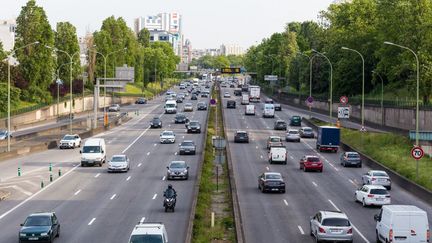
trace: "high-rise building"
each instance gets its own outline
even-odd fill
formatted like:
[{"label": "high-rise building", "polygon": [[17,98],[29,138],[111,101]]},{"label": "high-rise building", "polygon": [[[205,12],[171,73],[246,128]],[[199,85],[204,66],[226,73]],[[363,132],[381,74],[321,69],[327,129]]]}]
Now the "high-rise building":
[{"label": "high-rise building", "polygon": [[16,22],[15,18],[10,20],[0,20],[0,42],[2,43],[3,49],[3,50],[7,51],[11,51],[14,47],[15,43],[15,36]]},{"label": "high-rise building", "polygon": [[181,59],[181,63],[184,63],[189,64],[192,60],[192,45],[189,39],[186,39],[186,40],[183,46]]},{"label": "high-rise building", "polygon": [[244,53],[244,49],[238,45],[234,44],[222,44],[220,50],[222,55],[226,55],[224,56],[231,55],[243,55]]}]

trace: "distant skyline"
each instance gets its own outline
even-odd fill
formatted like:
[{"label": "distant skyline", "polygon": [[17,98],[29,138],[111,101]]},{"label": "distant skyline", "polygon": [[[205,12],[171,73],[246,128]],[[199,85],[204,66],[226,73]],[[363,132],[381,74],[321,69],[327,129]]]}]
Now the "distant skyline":
[{"label": "distant skyline", "polygon": [[[272,33],[283,31],[285,26],[288,22],[309,20],[316,21],[320,11],[325,10],[334,0],[220,0],[216,1],[202,0],[157,0],[153,1],[145,0],[124,0],[120,1],[114,0],[36,0],[37,4],[44,8],[53,29],[55,29],[57,22],[68,21],[77,27],[78,36],[84,36],[87,31],[92,32],[99,30],[103,20],[112,15],[124,18],[130,28],[133,29],[133,20],[141,16],[152,15],[163,12],[177,12],[183,16],[183,30],[185,38],[190,39],[194,48],[217,48],[222,44],[237,44],[245,49],[260,42],[264,38],[269,37]],[[22,6],[26,4],[28,0],[8,0],[2,2],[0,10],[0,19],[16,18],[19,14]]]}]

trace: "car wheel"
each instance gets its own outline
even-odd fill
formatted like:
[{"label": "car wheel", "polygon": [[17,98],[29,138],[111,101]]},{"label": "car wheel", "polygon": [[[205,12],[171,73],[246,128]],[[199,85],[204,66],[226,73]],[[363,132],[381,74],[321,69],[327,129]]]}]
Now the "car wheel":
[{"label": "car wheel", "polygon": [[387,189],[388,190],[390,191],[391,190],[391,186],[388,186]]},{"label": "car wheel", "polygon": [[362,164],[361,162],[358,166],[358,168],[362,168]]},{"label": "car wheel", "polygon": [[102,162],[100,162],[99,165],[99,167],[102,167]]},{"label": "car wheel", "polygon": [[307,170],[305,166],[303,166],[303,171],[306,172],[307,172]]},{"label": "car wheel", "polygon": [[365,200],[363,197],[362,202],[363,207],[367,207],[367,203],[366,205]]},{"label": "car wheel", "polygon": [[320,169],[320,173],[324,172],[323,171],[323,169]]},{"label": "car wheel", "polygon": [[81,140],[78,145],[78,147],[81,147]]},{"label": "car wheel", "polygon": [[378,232],[376,230],[376,238],[375,242],[377,243],[381,243],[380,239],[379,238]]},{"label": "car wheel", "polygon": [[85,167],[85,164],[83,163],[81,163],[81,167]]},{"label": "car wheel", "polygon": [[59,225],[56,236],[57,237],[61,236],[60,235],[60,227]]}]

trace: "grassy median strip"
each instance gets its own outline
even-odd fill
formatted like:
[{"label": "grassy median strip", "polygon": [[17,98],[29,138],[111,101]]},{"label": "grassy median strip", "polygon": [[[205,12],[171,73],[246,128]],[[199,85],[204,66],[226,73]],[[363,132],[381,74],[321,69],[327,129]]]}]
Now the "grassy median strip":
[{"label": "grassy median strip", "polygon": [[[221,106],[210,107],[207,133],[206,147],[202,169],[202,172],[194,221],[192,242],[202,243],[217,242],[236,242],[232,205],[227,168],[226,162],[219,168],[219,184],[217,189],[216,176],[216,172],[214,160],[215,157],[213,152],[212,137],[216,135],[216,124],[215,120],[216,114],[216,107],[218,110],[218,124],[220,133],[223,134],[223,123],[221,113]],[[213,211],[215,215],[214,227],[211,227],[211,215]],[[215,92],[219,92],[214,90],[213,97],[219,97]]]},{"label": "grassy median strip", "polygon": [[[341,139],[344,143],[365,154],[408,179],[432,191],[432,160],[426,155],[419,163],[419,179],[416,178],[416,161],[411,156],[410,152],[413,146],[413,142],[407,137],[391,133],[380,133],[368,132],[364,133],[352,129],[342,128],[341,133]],[[311,121],[317,125],[323,125],[324,123],[313,120]]]}]

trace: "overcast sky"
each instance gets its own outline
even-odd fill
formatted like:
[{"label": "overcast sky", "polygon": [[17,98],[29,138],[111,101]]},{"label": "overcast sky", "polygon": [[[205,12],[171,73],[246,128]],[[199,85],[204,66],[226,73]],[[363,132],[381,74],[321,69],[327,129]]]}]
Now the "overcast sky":
[{"label": "overcast sky", "polygon": [[[103,20],[110,16],[123,17],[130,27],[133,28],[133,19],[140,16],[153,15],[162,12],[179,12],[183,17],[183,30],[185,37],[191,40],[193,48],[218,48],[222,43],[231,44],[238,44],[243,47],[247,48],[276,32],[282,31],[286,23],[293,21],[317,20],[319,12],[326,9],[333,0],[150,0],[37,0],[37,4],[43,7],[53,28],[57,22],[68,21],[77,27],[78,35],[82,36],[88,31],[92,32],[99,29]],[[22,6],[26,4],[27,0],[1,0],[0,19],[16,18],[19,14]]]}]

